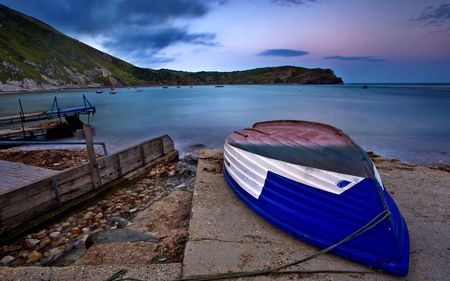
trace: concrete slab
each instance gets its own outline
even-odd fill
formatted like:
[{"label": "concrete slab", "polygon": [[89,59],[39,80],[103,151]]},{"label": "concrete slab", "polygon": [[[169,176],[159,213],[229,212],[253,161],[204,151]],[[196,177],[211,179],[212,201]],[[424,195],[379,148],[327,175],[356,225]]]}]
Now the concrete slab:
[{"label": "concrete slab", "polygon": [[[274,267],[297,260],[318,250],[282,232],[262,219],[246,207],[234,194],[226,183],[222,173],[222,150],[202,150],[200,154],[194,191],[189,234],[189,240],[186,246],[183,265],[183,273],[185,277],[197,275],[224,273],[232,271],[247,271]],[[450,259],[449,243],[450,239],[450,219],[447,202],[450,194],[450,173],[430,169],[422,167],[406,168],[400,166],[388,165],[380,170],[385,183],[394,194],[393,195],[408,223],[411,239],[411,255],[410,272],[406,280],[443,280],[450,274],[450,270],[446,265]],[[292,278],[305,278],[339,280],[354,278],[366,280],[382,280],[403,279],[388,274],[375,271],[366,266],[355,263],[331,254],[327,254],[288,270],[321,270],[356,271],[361,273],[343,274],[337,273],[270,276],[250,278],[245,280],[292,280]]]}]

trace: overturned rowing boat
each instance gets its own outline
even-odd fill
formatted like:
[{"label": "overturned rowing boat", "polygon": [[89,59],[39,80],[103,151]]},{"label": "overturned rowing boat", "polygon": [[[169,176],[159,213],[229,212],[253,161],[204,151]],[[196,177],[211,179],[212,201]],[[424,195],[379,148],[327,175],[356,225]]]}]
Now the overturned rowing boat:
[{"label": "overturned rowing boat", "polygon": [[[224,148],[225,167],[224,171],[227,182],[239,197],[258,214],[276,226],[298,238],[321,248],[325,248],[338,244],[331,252],[362,263],[402,276],[407,274],[409,261],[409,236],[406,224],[395,203],[385,188],[373,163],[363,149],[341,131],[331,126],[314,122],[298,121],[272,121],[257,123],[252,127],[235,132],[227,138]],[[339,243],[349,235],[353,238],[343,243]],[[358,235],[352,236],[355,231]]]}]

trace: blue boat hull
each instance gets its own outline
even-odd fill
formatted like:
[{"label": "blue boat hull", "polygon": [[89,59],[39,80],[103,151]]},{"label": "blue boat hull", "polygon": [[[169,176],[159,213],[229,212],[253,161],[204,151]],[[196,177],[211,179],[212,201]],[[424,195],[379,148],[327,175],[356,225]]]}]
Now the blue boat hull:
[{"label": "blue boat hull", "polygon": [[[227,163],[225,163],[224,174],[229,185],[241,200],[259,215],[277,227],[301,240],[321,248],[326,248],[338,242],[367,223],[380,213],[387,208],[391,215],[375,227],[332,250],[336,254],[361,263],[381,269],[397,275],[404,276],[408,274],[409,254],[409,237],[406,224],[392,198],[384,188],[377,188],[377,180],[366,178],[341,194],[334,194],[292,180],[269,171],[265,180],[261,193],[258,198],[253,197],[235,181],[227,169]],[[384,197],[384,207],[380,196]],[[382,190],[381,195],[378,190]]]}]

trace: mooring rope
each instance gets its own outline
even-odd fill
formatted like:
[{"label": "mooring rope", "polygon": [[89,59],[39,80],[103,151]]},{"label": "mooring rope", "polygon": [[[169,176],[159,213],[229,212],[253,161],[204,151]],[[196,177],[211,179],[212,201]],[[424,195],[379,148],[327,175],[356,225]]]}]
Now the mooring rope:
[{"label": "mooring rope", "polygon": [[[384,210],[363,226],[340,241],[324,249],[320,250],[301,259],[275,268],[260,270],[237,272],[210,275],[194,276],[172,280],[175,281],[202,281],[221,280],[242,277],[251,277],[270,274],[306,274],[329,273],[369,273],[371,272],[328,270],[306,271],[294,271],[284,272],[280,270],[314,259],[353,239],[373,228],[390,216],[390,212],[388,210]],[[144,280],[133,278],[118,278],[127,272],[124,270],[120,270],[104,281],[144,281]]]}]

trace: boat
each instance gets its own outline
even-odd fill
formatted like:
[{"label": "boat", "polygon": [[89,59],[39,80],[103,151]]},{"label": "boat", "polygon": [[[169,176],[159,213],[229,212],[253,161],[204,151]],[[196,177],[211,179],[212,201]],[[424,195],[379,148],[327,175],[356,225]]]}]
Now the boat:
[{"label": "boat", "polygon": [[215,85],[216,88],[223,88],[225,86],[223,85]]},{"label": "boat", "polygon": [[[340,130],[332,126],[315,122],[292,120],[282,120],[255,123],[252,127],[232,133],[226,140],[224,146],[224,175],[229,186],[244,203],[259,215],[277,227],[299,239],[322,249],[335,246],[330,252],[361,263],[401,276],[407,275],[409,262],[409,236],[406,223],[394,201],[385,187],[375,166],[365,151],[348,136]],[[360,234],[343,243],[343,239],[356,232]]]},{"label": "boat", "polygon": [[115,88],[111,88],[109,94],[116,94],[117,92]]},{"label": "boat", "polygon": [[100,90],[97,90],[96,93],[98,94],[102,94],[104,92]]}]

